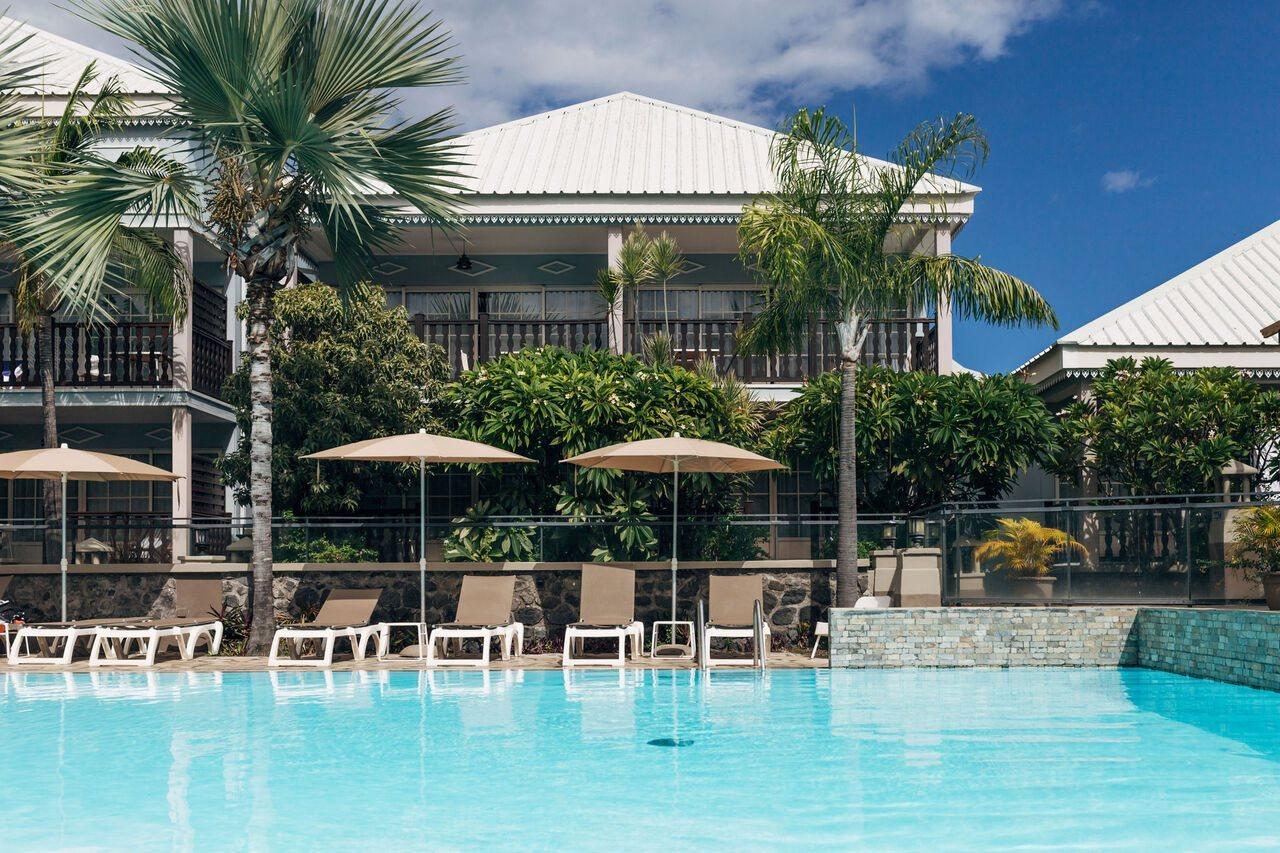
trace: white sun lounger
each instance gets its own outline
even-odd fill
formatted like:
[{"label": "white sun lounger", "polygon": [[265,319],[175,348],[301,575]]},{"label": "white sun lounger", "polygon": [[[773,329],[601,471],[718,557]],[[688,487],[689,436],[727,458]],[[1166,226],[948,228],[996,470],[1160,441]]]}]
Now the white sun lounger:
[{"label": "white sun lounger", "polygon": [[[643,653],[644,624],[634,619],[635,579],[634,570],[600,565],[584,565],[582,572],[579,621],[566,627],[562,664],[566,668],[588,665],[625,666],[627,643],[631,642],[633,656]],[[616,658],[582,658],[584,641],[589,638],[602,638],[615,640],[619,646]]]},{"label": "white sun lounger", "polygon": [[[346,639],[350,642],[354,658],[358,660],[364,659],[367,642],[379,636],[381,626],[369,624],[383,589],[335,589],[330,592],[312,622],[277,629],[273,639],[268,662],[270,666],[303,666],[326,667],[331,665],[337,639]],[[317,656],[309,658],[300,657],[303,644],[308,640],[316,641],[318,648]],[[290,657],[282,659],[278,656],[281,643],[286,644]]]},{"label": "white sun lounger", "polygon": [[[702,631],[702,661],[706,667],[740,665],[751,666],[755,664],[754,658],[712,658],[711,653],[711,641],[717,638],[754,640],[755,601],[763,602],[763,578],[758,575],[746,575],[728,576],[712,575],[710,579],[709,618]],[[761,657],[767,659],[771,637],[769,625],[766,620],[763,625],[764,643],[760,650]]]},{"label": "white sun lounger", "polygon": [[[464,576],[454,622],[434,626],[428,635],[427,666],[470,666],[486,668],[490,665],[490,647],[494,639],[499,640],[502,658],[508,660],[514,650],[518,657],[522,652],[524,627],[513,619],[512,610],[516,577],[507,575]],[[482,652],[478,658],[446,657],[449,642],[455,640],[460,651],[465,639],[480,639]]]},{"label": "white sun lounger", "polygon": [[[158,653],[172,640],[183,659],[193,659],[201,641],[206,643],[209,654],[217,654],[220,649],[224,628],[220,617],[224,606],[221,578],[175,579],[175,618],[140,620],[130,624],[101,626],[96,629],[90,653],[90,666],[152,666]],[[134,644],[140,649],[140,656],[130,656],[129,650]]]}]

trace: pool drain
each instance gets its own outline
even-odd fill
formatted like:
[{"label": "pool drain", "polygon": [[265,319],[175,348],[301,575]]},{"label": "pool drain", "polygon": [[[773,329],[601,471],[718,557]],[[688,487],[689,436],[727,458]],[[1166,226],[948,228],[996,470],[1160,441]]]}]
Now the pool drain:
[{"label": "pool drain", "polygon": [[681,739],[669,738],[657,738],[649,740],[648,745],[664,747],[673,747],[677,748],[691,745],[695,742],[690,739]]}]

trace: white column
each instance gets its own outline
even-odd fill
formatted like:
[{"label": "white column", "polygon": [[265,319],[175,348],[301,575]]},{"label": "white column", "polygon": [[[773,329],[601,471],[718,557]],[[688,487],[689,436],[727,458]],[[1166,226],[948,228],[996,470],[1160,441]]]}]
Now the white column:
[{"label": "white column", "polygon": [[[625,294],[620,292],[610,309],[608,320],[608,335],[611,348],[614,353],[619,353],[623,352],[624,330],[624,308]],[[607,264],[612,269],[616,269],[618,265],[623,242],[623,232],[621,227],[610,226],[607,233]]]},{"label": "white column", "polygon": [[172,483],[172,516],[175,521],[172,540],[174,561],[189,555],[190,551],[189,529],[186,525],[192,516],[193,485],[192,478],[193,469],[192,458],[193,443],[191,410],[185,405],[173,406],[171,420],[171,439],[172,471],[181,478]]},{"label": "white column", "polygon": [[[954,373],[953,346],[953,321],[949,301],[943,300],[938,303],[936,314],[937,330],[936,334],[937,356],[937,368],[939,376]],[[935,228],[935,256],[951,254],[951,230],[946,227]]]},{"label": "white column", "polygon": [[183,321],[174,324],[173,350],[174,389],[190,390],[192,386],[193,352],[194,341],[193,326],[194,303],[193,254],[193,236],[191,231],[186,229],[176,229],[173,233],[173,245],[176,252],[183,261],[186,272],[186,297],[187,309]]}]

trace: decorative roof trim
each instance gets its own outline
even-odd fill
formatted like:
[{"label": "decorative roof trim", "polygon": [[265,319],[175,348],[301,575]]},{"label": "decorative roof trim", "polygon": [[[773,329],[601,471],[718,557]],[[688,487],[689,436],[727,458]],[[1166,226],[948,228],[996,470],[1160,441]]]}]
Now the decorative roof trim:
[{"label": "decorative roof trim", "polygon": [[[461,214],[458,219],[472,225],[629,225],[639,222],[647,224],[737,224],[740,219],[740,212],[727,213],[651,214],[641,213],[615,213],[593,214],[553,213],[521,214],[517,213]],[[969,216],[958,214],[928,213],[900,214],[895,220],[899,223],[945,225],[956,225],[966,223]],[[391,216],[389,221],[395,225],[432,225],[437,223],[433,218],[419,214]]]},{"label": "decorative roof trim", "polygon": [[[1097,378],[1102,373],[1102,368],[1070,368],[1060,370],[1033,386],[1037,393],[1041,394],[1059,385],[1075,380],[1085,380],[1090,381]],[[1246,378],[1261,380],[1280,380],[1280,368],[1235,368],[1239,375]],[[1173,372],[1178,375],[1189,375],[1208,368],[1202,367],[1174,367]]]}]

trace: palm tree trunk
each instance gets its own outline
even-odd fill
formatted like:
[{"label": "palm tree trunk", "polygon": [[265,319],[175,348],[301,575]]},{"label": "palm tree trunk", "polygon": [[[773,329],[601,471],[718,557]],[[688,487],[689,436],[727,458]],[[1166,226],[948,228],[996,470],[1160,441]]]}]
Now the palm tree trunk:
[{"label": "palm tree trunk", "polygon": [[861,595],[859,585],[857,531],[857,497],[855,396],[858,361],[847,353],[842,356],[839,437],[838,506],[839,519],[836,564],[836,607],[852,607]]},{"label": "palm tree trunk", "polygon": [[[37,337],[38,367],[40,374],[43,433],[43,447],[55,449],[58,445],[58,435],[55,399],[55,362],[53,350],[54,336],[54,319],[52,313],[43,313],[39,316],[36,332]],[[44,540],[45,562],[57,562],[60,558],[62,542],[56,542],[55,531],[59,530],[61,489],[61,481],[54,479],[43,481],[43,503],[46,534]]]},{"label": "palm tree trunk", "polygon": [[270,330],[274,319],[273,295],[276,283],[269,278],[248,282],[248,318],[249,373],[251,408],[250,447],[250,485],[252,533],[250,629],[245,651],[249,655],[263,655],[269,651],[275,629],[272,553],[272,431],[273,401]]}]

